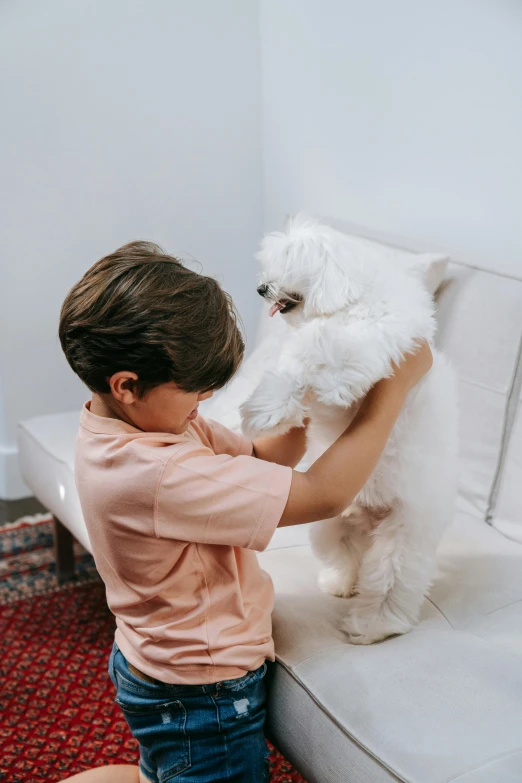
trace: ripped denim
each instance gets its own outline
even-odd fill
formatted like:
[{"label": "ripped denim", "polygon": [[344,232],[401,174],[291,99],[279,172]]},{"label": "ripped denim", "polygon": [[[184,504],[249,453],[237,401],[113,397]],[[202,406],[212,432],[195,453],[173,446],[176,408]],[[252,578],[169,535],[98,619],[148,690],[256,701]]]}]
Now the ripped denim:
[{"label": "ripped denim", "polygon": [[143,775],[153,783],[214,783],[218,781],[233,783],[269,783],[268,752],[263,732],[266,699],[264,679],[266,664],[240,678],[207,685],[188,685],[154,684],[143,680],[132,673],[125,658],[115,643],[109,661],[109,674],[116,688],[115,702],[120,706],[134,738],[138,741],[140,750],[140,767]]}]

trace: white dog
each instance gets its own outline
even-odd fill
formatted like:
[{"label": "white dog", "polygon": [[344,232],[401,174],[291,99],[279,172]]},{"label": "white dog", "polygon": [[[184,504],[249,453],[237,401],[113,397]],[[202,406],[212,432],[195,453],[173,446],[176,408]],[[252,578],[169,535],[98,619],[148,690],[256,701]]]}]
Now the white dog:
[{"label": "white dog", "polygon": [[[308,452],[312,462],[347,428],[365,394],[378,380],[391,375],[391,364],[413,349],[420,338],[432,340],[435,328],[432,298],[412,262],[412,269],[399,268],[368,249],[362,252],[351,237],[299,214],[288,221],[284,231],[266,235],[258,255],[262,268],[259,293],[272,303],[271,316],[279,310],[289,325],[274,341],[266,343],[249,362],[255,376],[265,370],[251,396],[241,407],[244,432],[252,437],[262,433],[281,433],[311,417]],[[347,598],[344,628],[351,643],[368,644],[411,629],[432,580],[436,548],[445,525],[451,520],[454,502],[457,446],[456,398],[453,374],[442,355],[434,350],[433,368],[410,393],[376,469],[351,506],[341,516],[311,525],[313,550],[324,563],[319,582],[323,591]]]}]

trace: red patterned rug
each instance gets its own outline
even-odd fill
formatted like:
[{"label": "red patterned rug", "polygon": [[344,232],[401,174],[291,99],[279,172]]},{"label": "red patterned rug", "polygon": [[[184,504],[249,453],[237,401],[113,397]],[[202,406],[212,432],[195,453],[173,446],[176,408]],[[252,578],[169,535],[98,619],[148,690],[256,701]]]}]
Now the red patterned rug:
[{"label": "red patterned rug", "polygon": [[[93,766],[118,763],[138,763],[137,746],[118,707],[113,700],[113,686],[106,671],[116,624],[106,605],[104,588],[90,555],[79,544],[75,544],[77,577],[66,586],[58,587],[55,580],[52,524],[47,516],[23,520],[0,529],[0,681],[2,688],[0,716],[0,781],[11,783],[30,783],[42,780],[57,781]],[[276,750],[271,751],[271,783],[304,783],[303,779]]]}]

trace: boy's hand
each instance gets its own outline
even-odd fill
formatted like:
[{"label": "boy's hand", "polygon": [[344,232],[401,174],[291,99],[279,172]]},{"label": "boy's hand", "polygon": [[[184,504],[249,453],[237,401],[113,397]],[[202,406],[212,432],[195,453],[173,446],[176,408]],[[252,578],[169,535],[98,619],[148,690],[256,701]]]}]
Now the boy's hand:
[{"label": "boy's hand", "polygon": [[306,433],[309,420],[305,419],[302,427],[296,427],[281,435],[257,438],[253,443],[254,449],[254,455],[258,458],[284,465],[294,468],[300,461],[303,457],[306,450]]}]

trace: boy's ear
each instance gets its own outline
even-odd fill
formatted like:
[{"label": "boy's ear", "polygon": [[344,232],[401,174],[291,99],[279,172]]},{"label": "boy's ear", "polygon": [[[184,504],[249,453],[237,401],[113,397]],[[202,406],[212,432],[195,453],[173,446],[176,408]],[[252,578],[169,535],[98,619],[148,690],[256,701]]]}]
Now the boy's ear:
[{"label": "boy's ear", "polygon": [[126,404],[130,404],[136,400],[137,396],[135,388],[135,383],[138,379],[137,374],[129,371],[120,371],[113,374],[108,380],[112,394],[117,401]]}]

